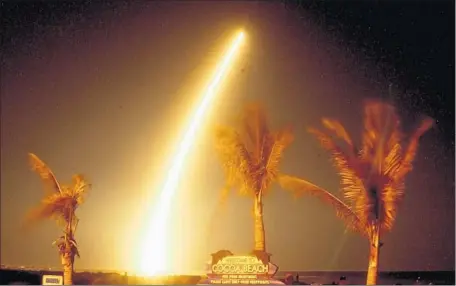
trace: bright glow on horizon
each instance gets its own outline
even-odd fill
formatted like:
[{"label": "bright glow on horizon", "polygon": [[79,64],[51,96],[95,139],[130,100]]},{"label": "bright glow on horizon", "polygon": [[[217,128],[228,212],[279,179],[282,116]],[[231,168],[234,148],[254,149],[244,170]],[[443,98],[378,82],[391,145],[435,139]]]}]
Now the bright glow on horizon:
[{"label": "bright glow on horizon", "polygon": [[167,225],[173,196],[175,195],[185,158],[189,151],[194,141],[194,137],[198,126],[200,125],[209,106],[217,94],[217,89],[228,70],[245,36],[241,30],[237,35],[218,67],[200,102],[197,104],[195,112],[189,121],[190,123],[179,144],[178,149],[171,166],[167,174],[166,180],[157,200],[154,205],[156,209],[152,210],[155,215],[151,218],[150,227],[145,233],[143,242],[139,249],[141,257],[140,271],[139,275],[150,276],[161,274],[167,274],[169,271],[167,258],[168,252],[167,238],[168,232]]}]

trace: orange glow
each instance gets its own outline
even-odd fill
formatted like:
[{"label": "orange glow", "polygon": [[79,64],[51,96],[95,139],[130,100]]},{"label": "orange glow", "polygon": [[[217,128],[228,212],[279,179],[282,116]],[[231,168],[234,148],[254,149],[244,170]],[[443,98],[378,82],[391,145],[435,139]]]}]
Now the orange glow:
[{"label": "orange glow", "polygon": [[168,249],[167,240],[168,231],[167,226],[169,223],[168,218],[171,210],[172,199],[176,192],[177,187],[186,157],[192,146],[198,126],[200,126],[209,107],[215,98],[218,90],[222,81],[225,77],[245,37],[241,30],[236,36],[217,68],[213,77],[203,94],[200,101],[196,104],[194,113],[188,121],[190,123],[178,144],[178,148],[176,154],[168,171],[164,185],[155,203],[154,215],[150,217],[150,226],[143,235],[144,240],[139,249],[141,257],[139,275],[150,276],[160,274],[169,274],[169,262],[167,259]]}]

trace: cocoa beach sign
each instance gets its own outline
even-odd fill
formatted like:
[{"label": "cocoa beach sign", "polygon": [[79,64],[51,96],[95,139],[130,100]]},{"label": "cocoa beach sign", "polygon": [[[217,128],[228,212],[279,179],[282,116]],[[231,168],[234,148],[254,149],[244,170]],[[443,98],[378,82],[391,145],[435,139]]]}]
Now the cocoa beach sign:
[{"label": "cocoa beach sign", "polygon": [[277,266],[270,262],[270,254],[262,252],[255,252],[255,251],[248,255],[235,255],[227,250],[222,250],[212,254],[212,260],[208,265],[207,284],[276,284],[272,282],[274,274],[279,270]]}]

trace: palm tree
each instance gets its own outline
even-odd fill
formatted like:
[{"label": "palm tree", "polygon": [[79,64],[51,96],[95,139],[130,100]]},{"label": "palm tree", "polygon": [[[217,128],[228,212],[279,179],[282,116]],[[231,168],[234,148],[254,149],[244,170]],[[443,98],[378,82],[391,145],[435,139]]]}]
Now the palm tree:
[{"label": "palm tree", "polygon": [[266,253],[265,232],[263,217],[263,197],[268,191],[272,183],[277,180],[279,172],[279,167],[284,151],[291,143],[293,139],[293,135],[289,126],[273,132],[268,125],[267,117],[264,110],[261,105],[253,103],[245,106],[239,120],[232,126],[217,126],[215,134],[216,144],[215,144],[218,155],[226,176],[226,185],[222,194],[222,198],[225,197],[232,188],[238,188],[239,194],[249,195],[253,197],[254,205],[254,251],[258,253]]},{"label": "palm tree", "polygon": [[62,229],[63,235],[52,244],[57,246],[63,267],[64,285],[73,285],[72,277],[74,266],[74,258],[79,255],[78,247],[74,236],[79,220],[75,213],[76,209],[84,202],[85,196],[90,187],[82,175],[73,175],[72,185],[63,185],[59,183],[50,168],[34,154],[30,153],[29,158],[32,169],[37,172],[44,184],[45,195],[40,204],[29,212],[26,218],[27,223],[35,222],[39,220],[48,219],[55,220]]},{"label": "palm tree", "polygon": [[[313,128],[308,130],[317,137],[323,148],[330,152],[335,166],[341,179],[340,183],[343,199],[338,198],[325,190],[294,177],[286,176],[281,177],[280,182],[283,188],[316,196],[334,207],[338,216],[344,220],[348,227],[366,236],[370,243],[370,252],[367,279],[367,285],[375,285],[377,281],[380,240],[381,231],[390,231],[397,215],[397,208],[404,195],[404,183],[406,175],[412,170],[412,164],[417,152],[419,138],[432,126],[433,120],[429,118],[424,119],[421,124],[408,140],[408,144],[404,147],[404,135],[401,130],[399,118],[392,106],[378,101],[369,100],[365,103],[364,112],[364,126],[361,149],[357,148],[343,126],[337,121],[323,118],[322,123],[334,136]],[[336,143],[335,139],[339,139],[343,145]]]}]

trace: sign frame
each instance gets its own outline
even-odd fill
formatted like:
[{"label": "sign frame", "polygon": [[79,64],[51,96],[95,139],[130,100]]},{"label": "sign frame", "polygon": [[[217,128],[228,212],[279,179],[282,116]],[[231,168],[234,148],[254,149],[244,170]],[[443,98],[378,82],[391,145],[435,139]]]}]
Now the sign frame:
[{"label": "sign frame", "polygon": [[276,265],[270,262],[270,258],[271,254],[264,252],[254,251],[247,255],[234,255],[231,251],[225,250],[221,250],[212,254],[212,259],[207,268],[207,283],[212,284],[249,284],[256,285],[261,284],[265,285],[270,284],[275,284],[273,277],[279,268]]},{"label": "sign frame", "polygon": [[[63,285],[63,276],[61,275],[43,275],[42,278],[42,285]],[[59,282],[48,282],[48,279],[56,280]]]}]

